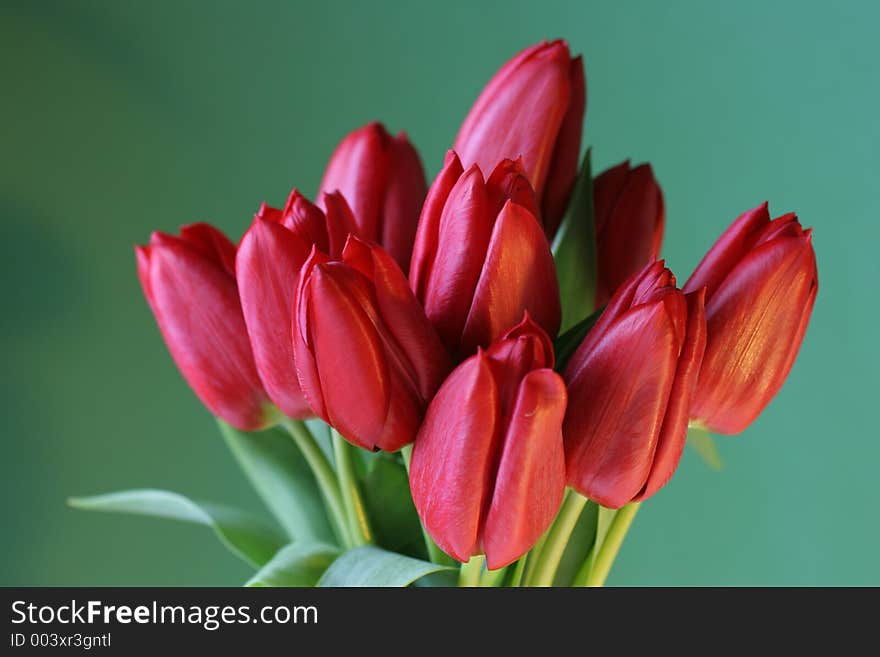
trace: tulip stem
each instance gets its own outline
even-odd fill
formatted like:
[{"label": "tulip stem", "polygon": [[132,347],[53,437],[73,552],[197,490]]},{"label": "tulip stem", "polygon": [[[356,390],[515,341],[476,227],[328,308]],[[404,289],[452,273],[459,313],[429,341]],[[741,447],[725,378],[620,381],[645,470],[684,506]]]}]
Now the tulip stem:
[{"label": "tulip stem", "polygon": [[551,527],[538,557],[538,562],[534,570],[529,576],[528,585],[533,586],[552,586],[560,562],[573,530],[587,502],[587,498],[572,490],[569,490],[554,523]]},{"label": "tulip stem", "polygon": [[[455,566],[456,562],[438,547],[430,536],[420,519],[419,523],[429,559],[433,563],[440,565],[451,566]],[[401,448],[401,453],[407,474],[409,476],[412,451],[413,447],[411,443]]]},{"label": "tulip stem", "polygon": [[459,587],[479,587],[485,561],[485,557],[482,555],[472,556],[468,563],[463,563],[460,568]]},{"label": "tulip stem", "polygon": [[510,580],[508,586],[511,587],[520,587],[522,583],[526,565],[530,557],[530,553],[525,553],[516,563]]},{"label": "tulip stem", "polygon": [[351,544],[346,514],[343,504],[338,480],[331,464],[307,427],[303,422],[285,417],[279,422],[289,433],[309,465],[314,475],[325,500],[327,507],[340,539],[346,546]]},{"label": "tulip stem", "polygon": [[590,587],[603,587],[605,582],[621,546],[637,512],[641,504],[637,502],[628,504],[619,510],[612,522],[604,541],[601,546],[593,561],[592,569],[586,579],[585,586]]},{"label": "tulip stem", "polygon": [[372,542],[372,533],[355,474],[352,461],[352,450],[356,448],[343,438],[336,430],[331,428],[332,443],[343,503],[347,515],[351,541],[354,547],[364,545]]}]

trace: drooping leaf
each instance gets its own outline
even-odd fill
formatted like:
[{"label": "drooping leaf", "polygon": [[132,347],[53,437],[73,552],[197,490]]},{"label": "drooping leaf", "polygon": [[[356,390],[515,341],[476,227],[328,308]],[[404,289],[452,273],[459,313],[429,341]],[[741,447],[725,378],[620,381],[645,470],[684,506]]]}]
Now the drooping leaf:
[{"label": "drooping leaf", "polygon": [[559,284],[562,308],[562,318],[561,331],[566,331],[594,311],[597,266],[593,198],[593,185],[590,150],[587,150],[564,217],[553,244],[553,251]]},{"label": "drooping leaf", "polygon": [[427,557],[418,515],[411,497],[409,482],[405,467],[394,455],[380,453],[370,464],[362,485],[364,501],[377,544],[388,550],[419,558]]},{"label": "drooping leaf", "polygon": [[719,470],[723,468],[723,463],[717,446],[713,437],[707,430],[700,427],[692,426],[688,429],[687,441],[687,445],[693,448],[706,464],[715,470]]},{"label": "drooping leaf", "polygon": [[283,547],[244,585],[248,587],[313,587],[340,552],[338,547],[326,544],[307,542],[296,542]]},{"label": "drooping leaf", "polygon": [[334,542],[335,538],[325,513],[322,495],[314,476],[302,453],[289,435],[280,428],[251,433],[240,431],[218,419],[221,431],[231,451],[261,498],[287,533],[290,540],[321,542]]},{"label": "drooping leaf", "polygon": [[371,546],[362,546],[351,549],[340,556],[327,570],[317,584],[322,587],[404,587],[425,576],[436,572],[452,570],[448,567],[435,564]]},{"label": "drooping leaf", "polygon": [[211,503],[196,502],[182,495],[168,491],[152,489],[139,489],[86,497],[69,498],[68,504],[74,508],[95,511],[128,513],[179,520],[204,525],[212,528],[226,547],[253,566],[259,567],[266,563],[287,541],[281,530],[241,510]]}]

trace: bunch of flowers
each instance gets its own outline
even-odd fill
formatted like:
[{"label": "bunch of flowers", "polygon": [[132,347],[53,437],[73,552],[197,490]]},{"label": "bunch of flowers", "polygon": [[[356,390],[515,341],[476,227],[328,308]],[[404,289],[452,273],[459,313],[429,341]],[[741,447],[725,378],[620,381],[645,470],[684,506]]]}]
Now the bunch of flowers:
[{"label": "bunch of flowers", "polygon": [[274,585],[597,585],[603,583],[638,506],[672,478],[690,434],[743,432],[779,391],[799,350],[817,291],[817,268],[810,234],[791,213],[771,220],[766,203],[739,216],[720,237],[682,288],[659,256],[665,221],[663,195],[649,165],[619,164],[593,178],[588,151],[578,172],[586,97],[584,63],[561,40],[528,47],[501,68],[476,100],[430,188],[417,153],[403,132],[394,138],[374,122],[343,138],[326,168],[315,204],[294,189],[282,209],[262,205],[238,245],[207,223],[186,225],[177,236],[156,232],[135,253],[143,291],[173,358],[190,387],[218,420],[231,449],[278,522],[272,525],[235,509],[197,502],[163,491],[141,490],[73,500],[76,506],[162,515],[208,524],[257,570],[251,584]]}]

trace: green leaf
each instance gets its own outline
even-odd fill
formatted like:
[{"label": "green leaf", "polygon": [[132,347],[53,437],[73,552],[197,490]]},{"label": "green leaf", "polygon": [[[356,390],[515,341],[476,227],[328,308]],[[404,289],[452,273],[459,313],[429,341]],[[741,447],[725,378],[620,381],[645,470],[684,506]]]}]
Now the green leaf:
[{"label": "green leaf", "polygon": [[306,543],[297,542],[283,547],[244,585],[248,587],[313,587],[340,552],[339,548],[327,544],[306,542]]},{"label": "green leaf", "polygon": [[579,569],[589,555],[597,535],[598,512],[599,506],[592,501],[588,501],[583,510],[573,530],[560,562],[554,581],[554,586],[570,586]]},{"label": "green leaf", "polygon": [[406,468],[393,455],[382,453],[371,462],[362,484],[363,497],[369,520],[378,544],[388,550],[419,558],[427,558],[425,546],[418,515],[412,500]]},{"label": "green leaf", "polygon": [[322,587],[404,587],[425,576],[435,572],[452,570],[451,568],[409,557],[372,546],[362,546],[350,550],[341,555],[328,569],[317,584]]},{"label": "green leaf", "polygon": [[288,434],[280,429],[251,433],[240,431],[218,419],[221,431],[231,451],[263,501],[285,530],[289,538],[299,541],[325,542],[336,542],[327,518],[321,493],[314,476],[302,453]]},{"label": "green leaf", "polygon": [[74,508],[95,511],[128,513],[172,519],[204,525],[212,528],[223,543],[235,554],[255,567],[261,567],[287,542],[282,532],[277,528],[240,510],[210,503],[196,502],[174,492],[151,489],[138,489],[88,497],[70,498],[67,503]]},{"label": "green leaf", "polygon": [[688,429],[687,444],[694,449],[707,465],[716,470],[721,470],[723,465],[719,450],[712,435],[705,429],[700,427],[692,426]]},{"label": "green leaf", "polygon": [[581,343],[598,320],[604,310],[604,306],[576,324],[556,339],[554,343],[554,352],[556,357],[555,370],[562,372],[570,359]]},{"label": "green leaf", "polygon": [[566,331],[594,311],[597,266],[593,198],[593,181],[591,171],[591,151],[587,149],[568,207],[553,244],[553,251],[559,284],[562,308],[562,320],[561,331]]}]

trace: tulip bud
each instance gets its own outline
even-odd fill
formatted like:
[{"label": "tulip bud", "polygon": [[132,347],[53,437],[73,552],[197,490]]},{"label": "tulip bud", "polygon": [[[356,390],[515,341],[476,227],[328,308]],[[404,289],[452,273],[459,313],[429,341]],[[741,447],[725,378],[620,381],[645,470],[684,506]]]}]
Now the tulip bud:
[{"label": "tulip bud", "polygon": [[292,306],[300,271],[315,245],[319,250],[338,256],[350,232],[354,231],[354,220],[344,198],[338,194],[325,195],[326,214],[294,189],[282,211],[263,205],[240,243],[236,259],[236,274],[242,309],[258,372],[269,397],[286,416],[305,419],[313,414],[301,390],[293,364],[293,347],[291,329]]},{"label": "tulip bud", "polygon": [[596,308],[602,307],[619,286],[647,264],[656,261],[659,255],[664,230],[665,212],[662,192],[654,177],[650,165],[644,164],[631,168],[628,160],[607,170],[595,178],[593,187],[596,245],[598,260],[598,274],[596,290]]},{"label": "tulip bud", "polygon": [[428,402],[450,369],[448,357],[437,335],[408,286],[406,278],[390,255],[381,248],[351,236],[345,246],[340,260],[330,260],[315,249],[302,269],[293,310],[293,354],[300,385],[313,411],[351,442],[367,449],[397,450],[414,439]]},{"label": "tulip bud", "polygon": [[541,42],[522,51],[500,69],[483,90],[461,126],[454,147],[466,168],[477,163],[483,171],[490,171],[500,160],[522,158],[527,177],[540,199],[544,225],[548,236],[552,237],[559,225],[576,177],[586,101],[585,76],[581,57],[572,59],[565,41]]},{"label": "tulip bud", "polygon": [[404,271],[408,271],[420,210],[425,197],[427,186],[423,169],[417,152],[403,132],[393,138],[380,123],[374,122],[350,133],[337,147],[329,161],[320,186],[326,192],[340,191],[350,204],[354,214],[359,235],[370,241],[379,243],[391,254]]},{"label": "tulip bud", "polygon": [[645,266],[616,291],[600,318],[569,361],[564,373],[570,400],[563,428],[565,443],[568,483],[580,493],[607,507],[618,508],[630,502],[648,498],[670,479],[678,464],[686,439],[689,408],[706,341],[706,332],[702,290],[686,295],[676,288],[673,274],[659,262]]},{"label": "tulip bud", "polygon": [[431,402],[413,450],[410,477],[413,499],[426,530],[443,550],[463,563],[472,556],[485,553],[489,569],[502,568],[527,552],[550,525],[561,505],[565,486],[565,462],[562,438],[562,423],[566,405],[566,391],[561,377],[553,371],[553,347],[546,333],[527,317],[493,344],[460,364],[443,384]]},{"label": "tulip bud", "polygon": [[766,203],[740,216],[721,236],[703,259],[685,286],[685,291],[706,287],[707,347],[691,412],[695,421],[716,433],[735,434],[744,430],[762,411],[781,388],[792,366],[806,330],[817,292],[817,270],[810,229],[804,231],[793,213],[771,220]]},{"label": "tulip bud", "polygon": [[478,346],[487,346],[520,320],[525,310],[552,336],[559,330],[561,313],[555,268],[550,248],[535,215],[537,208],[536,199],[519,161],[504,160],[498,164],[486,182],[477,164],[464,171],[457,155],[450,150],[443,168],[433,184],[426,199],[419,225],[410,273],[411,285],[447,348],[458,357],[472,355]]},{"label": "tulip bud", "polygon": [[241,430],[255,430],[267,426],[272,420],[273,413],[258,376],[242,313],[234,272],[236,248],[221,232],[207,224],[197,223],[182,227],[179,237],[159,232],[153,232],[149,245],[135,247],[139,278],[145,295],[174,361],[191,388],[212,413]]}]

